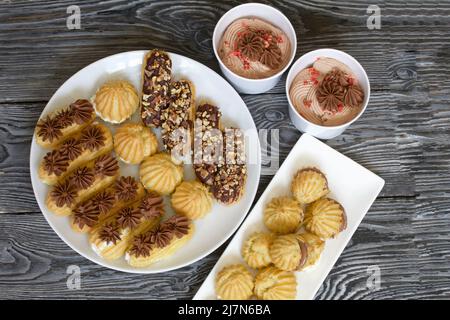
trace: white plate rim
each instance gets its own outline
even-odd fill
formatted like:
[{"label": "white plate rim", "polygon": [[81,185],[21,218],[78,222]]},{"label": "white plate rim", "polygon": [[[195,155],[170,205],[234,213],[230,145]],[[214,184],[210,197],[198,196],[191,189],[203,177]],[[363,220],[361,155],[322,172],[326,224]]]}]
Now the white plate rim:
[{"label": "white plate rim", "polygon": [[258,207],[259,203],[265,199],[267,194],[276,182],[276,176],[283,166],[287,166],[290,158],[294,154],[293,150],[295,150],[303,141],[308,139],[321,144],[331,151],[338,154],[354,165],[365,170],[378,179],[378,184],[374,198],[365,206],[364,213],[360,217],[349,239],[344,244],[337,254],[334,255],[331,267],[326,274],[324,274],[321,280],[316,283],[313,290],[313,298],[329,274],[356,231],[372,205],[379,195],[385,184],[385,180],[376,174],[361,165],[355,161],[329,146],[318,139],[306,133],[303,133],[291,150],[283,163],[280,167],[275,175],[270,182],[253,207],[253,208],[247,215],[247,217],[236,232],[223,252],[207,276],[202,284],[201,284],[193,298],[193,300],[197,300],[204,299],[199,297],[202,291],[215,272],[220,262],[225,255],[232,242],[239,233],[244,231],[243,228],[247,219],[254,214],[255,207]]},{"label": "white plate rim", "polygon": [[[132,269],[125,269],[104,263],[106,260],[100,258],[96,261],[92,259],[76,248],[61,234],[45,213],[45,204],[38,200],[38,195],[36,189],[37,182],[33,173],[33,155],[38,147],[35,137],[34,130],[31,144],[29,161],[30,175],[33,191],[36,201],[42,214],[52,229],[64,243],[70,247],[74,251],[86,259],[94,263],[109,269],[132,274],[154,274],[167,272],[179,269],[188,266],[201,260],[209,255],[217,249],[233,235],[243,222],[247,216],[249,211],[252,206],[259,186],[261,170],[261,148],[259,139],[257,139],[256,147],[257,155],[257,162],[255,166],[256,174],[256,188],[250,191],[250,197],[251,201],[247,204],[244,213],[232,229],[227,232],[226,236],[201,255],[184,263],[169,267],[162,268],[158,270],[149,270],[136,268]],[[46,112],[47,108],[52,104],[58,92],[65,84],[73,79],[85,69],[90,67],[104,60],[113,58],[121,55],[146,53],[149,50],[132,50],[118,53],[98,59],[79,70],[63,82],[53,94],[42,111],[38,119],[41,119]],[[252,128],[248,130],[255,131],[257,136],[257,128],[253,118],[245,102],[236,90],[222,77],[218,73],[202,63],[188,57],[178,54],[166,51],[170,55],[176,56],[179,58],[185,59],[191,63],[199,64],[210,71],[212,75],[223,81],[224,86],[228,86],[231,90],[235,91],[239,98],[246,107],[244,111],[248,116],[251,121]],[[249,190],[244,191],[249,193]]]}]

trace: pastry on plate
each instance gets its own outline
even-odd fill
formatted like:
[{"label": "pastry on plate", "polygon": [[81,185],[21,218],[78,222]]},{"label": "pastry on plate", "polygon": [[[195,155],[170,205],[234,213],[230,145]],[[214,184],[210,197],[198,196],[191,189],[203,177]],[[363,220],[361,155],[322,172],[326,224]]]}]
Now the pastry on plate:
[{"label": "pastry on plate", "polygon": [[327,195],[329,192],[328,184],[326,176],[319,170],[315,168],[305,168],[298,171],[294,176],[291,185],[291,190],[296,200],[303,204],[307,204],[312,202],[322,197]]},{"label": "pastry on plate", "polygon": [[288,271],[292,271],[301,269],[307,261],[308,255],[308,251],[307,244],[299,239],[295,234],[279,235],[274,239],[270,248],[270,256],[273,263],[276,267],[282,270]]},{"label": "pastry on plate", "polygon": [[167,108],[161,111],[162,142],[166,151],[170,152],[173,158],[177,159],[177,162],[182,162],[186,157],[190,157],[192,146],[192,131],[194,116],[195,94],[195,86],[189,80],[180,80],[170,84],[170,95],[169,104]]},{"label": "pastry on plate", "polygon": [[332,238],[345,229],[347,225],[347,221],[345,211],[340,203],[330,198],[323,198],[312,203],[306,207],[304,223],[305,229],[323,239]]},{"label": "pastry on plate", "polygon": [[115,123],[120,123],[131,117],[136,110],[139,104],[139,99],[137,91],[131,83],[123,80],[115,80],[103,84],[97,91],[92,99],[95,110],[98,116],[106,122]]},{"label": "pastry on plate", "polygon": [[136,235],[133,239],[125,257],[126,261],[132,266],[137,267],[143,267],[148,266],[169,256],[176,252],[180,248],[189,240],[191,239],[194,232],[194,225],[191,220],[186,217],[178,215],[174,215],[159,225],[156,229]]},{"label": "pastry on plate", "polygon": [[170,94],[170,86],[171,78],[172,62],[167,53],[161,50],[154,49],[145,54],[142,65],[142,94],[140,103],[141,105],[141,117],[143,122],[146,126],[157,127],[161,127],[161,111],[167,108],[169,104]]},{"label": "pastry on plate", "polygon": [[184,173],[183,166],[174,163],[172,160],[170,155],[166,153],[158,153],[156,154],[145,158],[140,166],[140,179],[145,188],[156,192],[162,195],[167,195],[172,193],[178,185],[182,182]]},{"label": "pastry on plate", "polygon": [[215,198],[220,202],[228,205],[239,201],[244,192],[247,175],[244,138],[243,132],[240,129],[231,128],[225,129],[224,136],[224,147],[223,164],[219,166],[218,170],[214,177],[214,181],[212,187],[212,192]]},{"label": "pastry on plate", "polygon": [[204,103],[197,107],[195,115],[194,138],[194,165],[193,165],[196,176],[202,183],[208,186],[213,186],[214,178],[218,170],[218,164],[223,163],[223,135],[221,130],[221,113],[218,108],[218,107],[208,103]]},{"label": "pastry on plate", "polygon": [[301,232],[303,233],[297,234],[297,238],[307,244],[308,250],[308,256],[307,260],[301,269],[303,270],[316,264],[320,257],[324,249],[325,245],[325,241],[313,234],[308,232]]},{"label": "pastry on plate", "polygon": [[250,299],[253,294],[254,282],[253,276],[250,272],[244,265],[240,264],[236,264],[232,265],[229,265],[225,267],[217,274],[215,282],[215,289],[218,299],[225,300],[246,300]]},{"label": "pastry on plate", "polygon": [[111,152],[113,145],[111,131],[105,126],[101,124],[92,124],[81,131],[75,134],[66,140],[55,149],[46,154],[40,164],[38,172],[39,177],[45,184],[53,185],[62,180],[76,168],[80,165],[99,156]]},{"label": "pastry on plate", "polygon": [[158,142],[154,133],[148,128],[140,124],[132,123],[127,123],[118,128],[114,136],[114,149],[120,160],[129,164],[139,164],[146,157],[155,154],[158,150]]},{"label": "pastry on plate", "polygon": [[176,213],[183,215],[191,219],[195,219],[202,218],[211,211],[212,207],[212,197],[208,189],[199,181],[194,180],[192,181],[184,181],[176,187],[175,191],[171,197],[171,201],[172,207]]},{"label": "pastry on plate", "polygon": [[296,298],[297,292],[297,283],[296,278],[294,273],[289,271],[284,271],[272,266],[260,270],[255,278],[255,285],[254,292],[257,298],[257,299],[268,300],[292,300]]},{"label": "pastry on plate", "polygon": [[268,203],[264,211],[264,222],[267,228],[271,231],[280,234],[286,234],[295,232],[299,227],[303,219],[303,211],[298,201],[290,197],[283,196],[274,198]]},{"label": "pastry on plate", "polygon": [[46,202],[48,209],[58,215],[68,216],[72,213],[72,209],[79,203],[83,201],[98,191],[113,183],[119,173],[119,168],[117,164],[117,160],[111,155],[107,155],[113,164],[113,170],[108,171],[106,174],[102,174],[95,170],[96,160],[92,160],[84,165],[77,168],[72,173],[52,187],[47,195]]},{"label": "pastry on plate", "polygon": [[93,250],[100,256],[108,260],[114,260],[123,256],[130,243],[131,240],[135,235],[146,232],[154,228],[159,222],[164,213],[162,197],[155,193],[149,193],[140,200],[119,210],[115,215],[107,219],[92,229],[89,241]]},{"label": "pastry on plate", "polygon": [[68,107],[60,109],[39,120],[35,128],[36,141],[39,145],[45,148],[54,148],[62,141],[74,133],[84,128],[94,121],[95,117],[95,113],[93,107],[89,101],[84,99],[78,99]]},{"label": "pastry on plate", "polygon": [[269,250],[275,237],[272,234],[259,232],[252,233],[244,243],[242,249],[242,256],[249,266],[252,268],[258,269],[270,265],[272,261],[271,259]]},{"label": "pastry on plate", "polygon": [[[93,227],[102,222],[106,219],[114,215],[124,207],[128,206],[142,198],[145,194],[145,190],[142,185],[134,178],[130,176],[126,177],[122,175],[109,186],[100,190],[88,199],[76,205],[72,211],[71,220],[71,226],[75,231],[85,233],[91,231]],[[97,159],[96,166],[97,171],[104,174],[108,171],[112,170],[111,162],[104,156]]]}]

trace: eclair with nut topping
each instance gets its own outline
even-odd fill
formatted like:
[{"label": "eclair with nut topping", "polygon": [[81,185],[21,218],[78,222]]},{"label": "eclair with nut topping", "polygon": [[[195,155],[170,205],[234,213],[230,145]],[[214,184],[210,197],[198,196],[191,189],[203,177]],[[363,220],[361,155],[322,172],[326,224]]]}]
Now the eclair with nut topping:
[{"label": "eclair with nut topping", "polygon": [[82,99],[78,99],[68,107],[60,109],[39,120],[35,128],[36,141],[39,145],[45,148],[53,148],[59,145],[64,140],[72,134],[84,128],[93,122],[96,116],[93,106],[88,100]]},{"label": "eclair with nut topping", "polygon": [[192,130],[195,111],[194,112],[195,102],[195,87],[192,82],[185,80],[182,80],[171,83],[170,88],[170,99],[169,106],[161,112],[162,139],[165,150],[172,153],[177,162],[181,162],[182,158],[190,156],[192,145]]},{"label": "eclair with nut topping", "polygon": [[155,49],[148,52],[144,57],[142,67],[142,92],[140,104],[141,104],[141,117],[144,124],[151,127],[161,127],[161,112],[169,106],[171,74],[172,68],[172,62],[167,53],[161,50],[157,50]]},{"label": "eclair with nut topping", "polygon": [[40,179],[45,183],[50,185],[54,185],[59,181],[61,181],[76,168],[80,165],[97,157],[111,151],[113,147],[113,142],[110,130],[103,124],[95,123],[75,134],[66,140],[57,148],[47,153],[44,157],[40,164],[38,174]]},{"label": "eclair with nut topping", "polygon": [[218,107],[208,103],[204,103],[197,107],[195,115],[194,138],[194,163],[193,165],[196,176],[202,183],[208,186],[212,186],[215,174],[217,173],[219,163],[223,162],[222,148],[223,150],[223,136],[221,130],[221,113],[218,108]]}]

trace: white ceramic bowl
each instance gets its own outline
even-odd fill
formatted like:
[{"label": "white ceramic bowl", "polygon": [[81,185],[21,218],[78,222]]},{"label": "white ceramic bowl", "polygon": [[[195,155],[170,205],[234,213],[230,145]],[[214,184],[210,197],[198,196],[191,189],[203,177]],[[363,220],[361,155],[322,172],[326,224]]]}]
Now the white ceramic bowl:
[{"label": "white ceramic bowl", "polygon": [[[222,72],[229,81],[239,92],[249,94],[256,94],[266,92],[275,86],[278,82],[283,74],[291,64],[296,54],[297,40],[294,28],[287,17],[280,11],[270,6],[258,3],[248,3],[234,7],[224,14],[218,22],[214,30],[212,39],[214,52],[220,66]],[[237,75],[224,65],[218,54],[219,43],[227,27],[234,21],[246,17],[257,17],[270,23],[282,30],[291,42],[291,56],[287,65],[276,74],[267,78],[259,79],[250,79]]]},{"label": "white ceramic bowl", "polygon": [[[363,114],[368,104],[370,96],[370,83],[367,75],[364,69],[357,60],[348,54],[342,51],[333,49],[319,49],[307,53],[300,57],[292,66],[288,74],[286,82],[286,93],[289,104],[289,112],[290,118],[296,128],[301,131],[308,133],[320,139],[331,139],[341,134],[354,122]],[[354,73],[365,94],[362,108],[360,112],[355,118],[344,124],[336,126],[322,126],[311,122],[302,117],[296,109],[291,101],[289,93],[291,85],[294,79],[299,72],[304,69],[311,66],[319,57],[326,57],[333,58],[347,65]]]}]

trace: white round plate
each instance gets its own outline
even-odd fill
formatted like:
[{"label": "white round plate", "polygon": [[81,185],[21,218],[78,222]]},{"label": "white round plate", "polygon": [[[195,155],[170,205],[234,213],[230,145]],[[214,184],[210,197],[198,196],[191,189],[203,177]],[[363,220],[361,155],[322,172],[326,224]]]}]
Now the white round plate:
[{"label": "white round plate", "polygon": [[[32,142],[30,158],[31,179],[36,199],[43,214],[58,236],[74,250],[91,261],[112,269],[134,273],[154,273],[163,272],[179,268],[193,263],[213,252],[231,236],[244,219],[252,203],[256,193],[259,181],[261,165],[259,140],[256,128],[252,118],[244,102],[235,90],[221,77],[214,71],[200,63],[180,55],[169,53],[173,63],[173,75],[175,79],[185,78],[193,82],[196,88],[196,100],[208,99],[219,107],[223,115],[223,123],[225,127],[233,126],[244,130],[246,137],[246,147],[248,174],[244,194],[240,201],[230,206],[226,206],[215,203],[212,210],[205,218],[195,221],[196,230],[192,239],[188,242],[173,255],[146,268],[136,268],[129,266],[123,258],[113,261],[107,261],[100,257],[92,250],[88,241],[88,235],[75,232],[71,229],[68,217],[59,217],[48,210],[45,204],[45,199],[50,187],[40,181],[38,175],[38,168],[40,162],[47,151],[36,144],[34,137]],[[66,81],[54,94],[43,111],[41,117],[80,98],[89,99],[100,85],[110,79],[124,79],[130,81],[139,91],[141,86],[141,65],[145,51],[132,51],[109,56],[91,64],[78,72]],[[121,164],[121,174],[138,176],[138,166],[125,165]],[[189,180],[195,177],[191,165],[185,165],[185,179]],[[167,215],[172,214],[169,204],[169,198],[165,199]],[[139,121],[139,110],[133,117],[133,121]],[[115,126],[109,125],[113,131]]]}]

